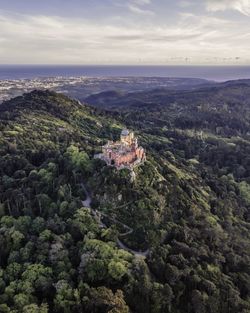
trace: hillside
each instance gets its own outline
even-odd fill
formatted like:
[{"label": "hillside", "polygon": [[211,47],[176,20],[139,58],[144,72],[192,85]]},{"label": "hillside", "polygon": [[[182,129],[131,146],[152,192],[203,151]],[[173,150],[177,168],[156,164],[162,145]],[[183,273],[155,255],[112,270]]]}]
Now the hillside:
[{"label": "hillside", "polygon": [[[111,103],[102,98],[102,107],[115,109],[111,112],[94,108],[50,91],[36,91],[0,104],[0,312],[93,312],[102,313],[149,312],[190,313],[211,312],[216,313],[249,312],[250,217],[249,213],[250,171],[248,121],[248,86],[243,85],[236,87],[226,85],[219,91],[212,88],[199,91],[174,92],[158,90],[133,94],[106,93],[112,99]],[[135,130],[147,152],[147,162],[136,170],[136,181],[131,181],[128,170],[118,171],[93,158],[94,153],[100,150],[102,143],[111,138],[116,139],[124,125]],[[91,192],[92,208],[104,213],[106,218],[101,221],[109,227],[102,228],[89,208],[84,208],[82,201],[86,196],[85,187]],[[137,251],[149,249],[146,258],[125,251],[116,244],[118,238],[127,246]],[[123,237],[122,223],[128,225],[133,231]],[[141,100],[146,110],[130,101],[133,97]],[[216,108],[210,106],[211,100]]]},{"label": "hillside", "polygon": [[[142,117],[150,119],[151,125],[164,126],[164,122],[172,122],[176,127],[182,118],[184,123],[194,124],[191,126],[205,128],[206,124],[198,125],[198,121],[201,123],[211,122],[213,118],[217,124],[219,119],[230,118],[227,122],[233,122],[238,119],[240,124],[246,119],[249,120],[250,90],[250,80],[240,80],[238,81],[231,81],[211,86],[198,87],[194,90],[169,90],[164,88],[141,92],[123,93],[111,92],[111,91],[93,95],[85,99],[87,103],[89,103],[96,107],[115,110],[133,114],[136,110],[137,114],[135,116],[139,121]],[[207,121],[208,117],[210,117],[211,121]],[[225,126],[223,123],[221,126]]]}]

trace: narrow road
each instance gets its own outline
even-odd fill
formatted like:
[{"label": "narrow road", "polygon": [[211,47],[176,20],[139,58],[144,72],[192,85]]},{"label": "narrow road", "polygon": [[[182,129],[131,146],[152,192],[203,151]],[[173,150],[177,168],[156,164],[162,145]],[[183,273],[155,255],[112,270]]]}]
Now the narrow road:
[{"label": "narrow road", "polygon": [[148,249],[144,251],[138,251],[131,249],[128,247],[123,243],[122,243],[120,239],[118,237],[117,242],[118,246],[122,249],[127,251],[137,256],[144,257],[146,258],[149,253],[149,249]]},{"label": "narrow road", "polygon": [[[91,212],[95,218],[98,222],[100,227],[105,228],[107,228],[107,224],[106,226],[101,220],[101,216],[106,217],[108,218],[115,223],[122,225],[126,230],[127,228],[127,232],[119,234],[121,235],[119,236],[125,236],[130,234],[134,231],[132,228],[125,224],[119,221],[114,218],[110,217],[106,214],[99,211],[91,208],[91,203],[92,199],[90,194],[87,190],[84,184],[82,183],[81,185],[86,195],[86,199],[82,202],[83,206],[88,208],[92,211]],[[135,255],[136,256],[138,256],[146,258],[149,253],[149,249],[148,249],[144,251],[138,251],[131,249],[127,246],[118,238],[117,239],[117,244],[120,248],[129,252]]]}]

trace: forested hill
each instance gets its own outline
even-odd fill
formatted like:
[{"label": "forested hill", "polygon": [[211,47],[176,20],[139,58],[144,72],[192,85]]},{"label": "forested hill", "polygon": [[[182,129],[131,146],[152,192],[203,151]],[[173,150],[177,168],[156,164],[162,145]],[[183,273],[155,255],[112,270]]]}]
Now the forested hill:
[{"label": "forested hill", "polygon": [[188,111],[198,105],[204,104],[213,108],[223,107],[223,104],[248,105],[250,104],[250,80],[239,80],[235,81],[230,81],[218,84],[198,86],[192,90],[181,90],[161,88],[138,92],[122,93],[115,91],[110,91],[92,95],[86,98],[86,102],[97,107],[122,110],[127,111],[131,109],[136,110],[158,110],[165,106],[166,110],[171,104],[175,104],[181,108],[183,113],[188,113]]},{"label": "forested hill", "polygon": [[[0,139],[1,144],[14,143],[19,144],[18,149],[34,148],[43,150],[56,149],[67,146],[72,142],[79,144],[86,142],[85,148],[88,149],[97,145],[100,143],[100,138],[106,137],[109,138],[115,131],[112,127],[113,123],[107,115],[106,117],[103,111],[101,115],[93,108],[79,103],[78,101],[69,99],[63,95],[48,91],[34,91],[32,92],[3,103],[0,107],[1,127],[2,135]],[[88,140],[91,145],[88,147]]]},{"label": "forested hill", "polygon": [[[0,105],[0,312],[21,313],[69,312],[104,313],[148,313],[246,313],[250,312],[250,250],[250,196],[250,144],[248,136],[248,95],[224,85],[236,96],[230,104],[227,95],[221,110],[209,106],[211,99],[202,94],[194,101],[183,96],[173,101],[161,94],[162,104],[156,96],[163,91],[140,93],[140,97],[159,104],[158,109],[148,106],[146,110],[128,106],[121,111],[117,106],[114,112],[103,111],[49,91],[36,91],[11,100]],[[128,170],[117,171],[92,157],[107,139],[117,139],[123,126],[133,128],[147,152],[147,162],[135,170],[136,180],[132,181]],[[92,208],[104,213],[106,218],[101,221],[108,227],[101,227],[89,208],[84,208],[82,202],[86,198],[85,187],[92,195]],[[120,249],[117,243],[118,238],[127,246],[136,251],[149,249],[146,258]],[[124,224],[128,225],[132,231],[125,235]],[[232,123],[234,112],[236,123]],[[181,124],[186,116],[187,121]]]}]

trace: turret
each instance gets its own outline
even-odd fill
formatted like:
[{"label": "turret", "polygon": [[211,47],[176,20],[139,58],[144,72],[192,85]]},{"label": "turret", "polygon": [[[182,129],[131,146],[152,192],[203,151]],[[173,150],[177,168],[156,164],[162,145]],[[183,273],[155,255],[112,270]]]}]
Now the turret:
[{"label": "turret", "polygon": [[131,145],[133,142],[134,137],[134,133],[129,131],[128,129],[123,129],[121,133],[120,139],[122,143],[129,145]]}]

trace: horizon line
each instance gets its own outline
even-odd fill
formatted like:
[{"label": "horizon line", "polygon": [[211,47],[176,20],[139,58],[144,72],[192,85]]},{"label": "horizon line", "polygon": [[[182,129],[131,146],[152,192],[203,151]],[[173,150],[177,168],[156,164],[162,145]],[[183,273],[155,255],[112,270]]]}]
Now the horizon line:
[{"label": "horizon line", "polygon": [[110,67],[108,66],[117,67],[117,66],[124,67],[163,67],[167,66],[174,67],[237,67],[235,66],[242,67],[250,66],[250,64],[80,64],[74,63],[76,64],[64,63],[61,64],[53,63],[7,63],[9,64],[0,63],[0,66],[87,66],[92,67],[96,66],[103,67]]}]

